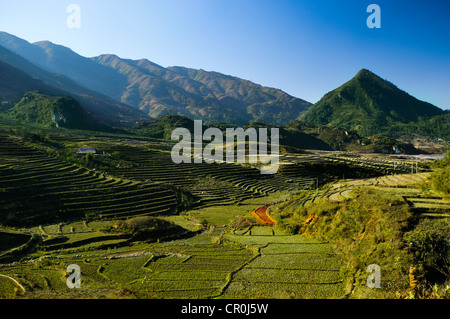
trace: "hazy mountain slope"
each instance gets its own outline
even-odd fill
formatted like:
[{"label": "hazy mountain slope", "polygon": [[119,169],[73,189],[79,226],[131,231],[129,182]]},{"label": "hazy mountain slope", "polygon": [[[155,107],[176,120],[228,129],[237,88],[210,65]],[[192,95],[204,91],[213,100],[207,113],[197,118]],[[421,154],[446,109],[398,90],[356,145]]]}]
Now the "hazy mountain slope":
[{"label": "hazy mountain slope", "polygon": [[147,114],[155,118],[164,114],[178,114],[211,122],[225,121],[235,124],[241,124],[253,120],[262,120],[277,124],[284,124],[294,119],[312,104],[291,96],[279,90],[258,85],[248,81],[214,72],[209,72],[178,67],[165,68],[145,59],[137,60],[122,59],[114,55],[109,54],[91,58],[82,57],[68,48],[45,41],[31,44],[10,34],[0,32],[0,44],[47,71],[59,73],[68,77],[81,86],[108,96],[116,100],[133,106],[142,110]]},{"label": "hazy mountain slope", "polygon": [[13,52],[21,56],[30,62],[47,71],[64,75],[68,77],[77,83],[82,86],[106,95],[116,100],[120,100],[120,89],[126,82],[125,77],[105,67],[94,62],[90,59],[77,54],[70,49],[66,47],[54,44],[48,41],[43,41],[32,44],[13,35],[4,32],[0,32],[0,45]]},{"label": "hazy mountain slope", "polygon": [[30,62],[21,56],[12,52],[4,47],[0,46],[0,61],[3,62],[3,68],[9,70],[3,72],[0,90],[4,100],[11,100],[16,103],[26,91],[39,90],[52,95],[71,95],[77,99],[84,107],[96,117],[100,119],[117,125],[126,122],[135,122],[136,119],[146,119],[145,115],[134,107],[117,102],[97,92],[85,88],[67,77],[60,74],[52,73],[44,70]]},{"label": "hazy mountain slope", "polygon": [[[42,69],[38,67],[21,56],[1,46],[0,47],[0,60],[8,64],[21,70],[26,73],[30,76],[34,78],[39,79],[45,82],[63,89],[73,92],[86,94],[89,90],[80,86],[72,80],[60,74],[51,73]],[[91,91],[94,94],[99,94]]]},{"label": "hazy mountain slope", "polygon": [[306,112],[298,118],[308,124],[317,125],[328,125],[334,127],[339,127],[348,130],[353,130],[364,136],[371,135],[383,132],[388,127],[397,123],[403,123],[416,122],[422,117],[431,117],[437,115],[443,114],[443,110],[429,103],[421,101],[401,90],[391,83],[385,80],[365,69],[361,69],[355,77],[340,87],[326,94],[320,101],[315,104]]},{"label": "hazy mountain slope", "polygon": [[55,94],[60,93],[58,89],[47,84],[37,79],[32,78],[24,72],[0,60],[0,100],[9,102],[12,104],[20,100],[24,93],[28,91],[37,90],[48,92],[50,94]]}]

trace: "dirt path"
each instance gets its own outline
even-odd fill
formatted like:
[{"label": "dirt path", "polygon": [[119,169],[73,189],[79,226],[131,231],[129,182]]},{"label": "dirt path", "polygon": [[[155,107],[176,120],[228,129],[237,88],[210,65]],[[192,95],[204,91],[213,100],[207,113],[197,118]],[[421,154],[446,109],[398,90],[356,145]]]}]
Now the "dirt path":
[{"label": "dirt path", "polygon": [[0,277],[4,277],[9,279],[11,280],[20,287],[23,291],[24,292],[26,292],[25,288],[15,279],[9,276],[0,274]]}]

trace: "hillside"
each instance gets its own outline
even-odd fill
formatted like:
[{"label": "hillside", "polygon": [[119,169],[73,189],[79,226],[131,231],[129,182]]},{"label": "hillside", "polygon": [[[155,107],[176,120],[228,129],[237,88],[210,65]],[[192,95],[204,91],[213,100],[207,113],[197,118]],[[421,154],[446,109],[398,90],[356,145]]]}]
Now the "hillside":
[{"label": "hillside", "polygon": [[[279,141],[280,145],[291,147],[294,147],[297,151],[301,149],[310,149],[331,151],[333,148],[330,144],[314,135],[314,134],[307,133],[295,127],[290,126],[286,127],[279,127]],[[245,126],[245,128],[249,127],[260,128],[271,128],[276,126],[265,123],[257,122],[253,122]]]},{"label": "hillside", "polygon": [[113,55],[103,55],[92,59],[99,63],[115,70],[128,78],[127,86],[122,89],[121,101],[137,107],[153,118],[166,114],[176,114],[183,115],[192,119],[201,119],[210,123],[227,122],[239,125],[252,120],[263,120],[279,124],[283,124],[295,118],[311,104],[300,99],[295,98],[279,90],[264,87],[248,81],[214,72],[176,67],[164,68],[145,59],[137,60],[126,60]]},{"label": "hillside", "polygon": [[165,68],[145,59],[137,60],[123,59],[111,54],[107,54],[91,58],[82,57],[68,48],[45,41],[38,42],[33,44],[4,32],[0,32],[0,45],[8,49],[48,72],[57,73],[71,79],[77,84],[110,97],[115,100],[142,110],[146,114],[154,118],[167,114],[177,114],[210,122],[226,122],[239,125],[252,120],[270,122],[276,124],[284,124],[294,119],[312,104],[291,96],[280,90],[266,87],[248,81],[214,72],[176,67]]},{"label": "hillside", "polygon": [[46,127],[62,127],[72,129],[86,129],[98,131],[111,130],[107,126],[97,121],[88,114],[75,99],[69,96],[64,97],[58,96],[51,96],[44,94],[36,92],[27,92],[17,104],[9,110],[9,114],[19,120],[42,125]]},{"label": "hillside", "polygon": [[194,121],[187,118],[183,116],[177,115],[164,115],[154,121],[139,123],[134,127],[139,135],[142,135],[150,137],[170,140],[171,138],[172,131],[177,128],[187,128],[192,134],[194,130]]},{"label": "hillside", "polygon": [[430,138],[434,138],[443,139],[446,141],[450,141],[450,112],[447,110],[445,113],[428,118],[421,118],[416,122],[411,122],[406,124],[402,123],[396,123],[388,128],[387,129],[387,133],[395,138],[404,137],[408,138],[414,135],[420,136],[424,136]]},{"label": "hillside", "polygon": [[324,125],[342,128],[351,131],[355,131],[363,136],[373,135],[386,132],[390,126],[398,124],[405,124],[418,121],[422,118],[426,118],[444,114],[443,110],[429,103],[421,101],[401,90],[391,83],[383,79],[366,69],[361,69],[355,77],[340,87],[326,94],[320,101],[315,104],[306,112],[298,118],[310,125]]}]

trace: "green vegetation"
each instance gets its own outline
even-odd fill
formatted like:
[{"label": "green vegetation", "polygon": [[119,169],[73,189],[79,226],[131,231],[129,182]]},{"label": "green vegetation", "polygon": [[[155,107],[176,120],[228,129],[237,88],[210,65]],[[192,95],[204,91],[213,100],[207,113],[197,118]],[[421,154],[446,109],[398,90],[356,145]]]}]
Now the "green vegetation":
[{"label": "green vegetation", "polygon": [[139,134],[150,137],[163,139],[170,140],[171,138],[172,131],[177,128],[187,128],[192,134],[194,129],[194,121],[185,117],[177,115],[164,115],[153,122],[148,122],[138,123],[135,127]]},{"label": "green vegetation", "polygon": [[[351,80],[340,87],[328,93],[318,102],[301,115],[300,119],[311,125],[325,125],[356,132],[363,137],[374,135],[381,133],[396,132],[396,128],[412,122],[416,123],[421,118],[425,119],[444,114],[443,110],[426,102],[420,101],[401,90],[391,83],[382,79],[368,70],[363,69]],[[434,135],[441,134],[449,134],[442,126],[435,129]],[[436,117],[434,121],[441,122]],[[433,130],[430,125],[428,131]],[[417,124],[418,128],[424,125]],[[419,128],[415,132],[420,133]],[[445,139],[445,136],[438,136]]]},{"label": "green vegetation", "polygon": [[[305,193],[273,210],[279,227],[293,234],[299,234],[330,243],[345,261],[341,271],[346,279],[345,285],[346,295],[352,298],[438,298],[448,296],[449,292],[446,286],[450,277],[450,270],[448,260],[450,226],[447,219],[434,219],[420,218],[418,213],[423,213],[423,209],[412,208],[409,201],[404,199],[405,190],[395,193],[379,188],[364,186],[353,189],[351,198],[338,199],[332,196],[322,196],[307,205],[297,205],[308,199],[309,194]],[[369,289],[366,285],[367,274],[366,269],[371,263],[381,266],[383,284],[380,290]],[[413,273],[409,275],[411,268]]]},{"label": "green vegetation", "polygon": [[112,130],[105,125],[100,123],[90,116],[81,106],[77,101],[70,97],[55,97],[37,92],[27,92],[23,97],[14,107],[9,110],[9,114],[15,118],[29,122],[39,124],[45,127],[63,127],[71,129],[85,129],[102,131],[103,130]]},{"label": "green vegetation", "polygon": [[276,235],[271,227],[251,226],[247,232],[241,234],[237,232],[225,235],[226,239],[248,245],[255,251],[253,259],[232,275],[232,279],[224,294],[224,298],[338,298],[342,296],[342,278],[339,271],[341,261],[328,244],[298,236],[293,236],[277,232]]},{"label": "green vegetation", "polygon": [[425,136],[430,138],[441,139],[448,141],[450,140],[450,134],[449,136],[450,128],[450,115],[447,111],[447,113],[429,117],[419,117],[418,122],[400,123],[394,123],[385,129],[386,134],[392,137],[397,138],[408,136]]},{"label": "green vegetation", "polygon": [[168,237],[178,235],[185,235],[187,231],[183,228],[173,223],[160,219],[148,216],[143,216],[141,217],[137,217],[126,220],[118,220],[107,226],[100,229],[100,231],[108,233],[126,233],[131,235],[131,240],[139,240],[156,241]]},{"label": "green vegetation", "polygon": [[435,161],[434,165],[433,165],[436,169],[431,176],[429,183],[431,184],[431,188],[435,191],[439,193],[448,198],[450,198],[450,151],[447,151],[446,155],[443,159]]}]

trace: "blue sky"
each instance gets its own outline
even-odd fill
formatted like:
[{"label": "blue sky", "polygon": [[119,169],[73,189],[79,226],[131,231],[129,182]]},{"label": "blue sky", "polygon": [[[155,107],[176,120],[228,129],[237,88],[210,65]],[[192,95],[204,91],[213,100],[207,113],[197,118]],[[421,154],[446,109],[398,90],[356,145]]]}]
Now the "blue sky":
[{"label": "blue sky", "polygon": [[[450,1],[442,0],[415,1],[411,0],[310,0],[119,0],[17,0],[0,2],[0,29],[32,42],[46,40],[69,47],[81,55],[90,57],[110,52],[124,58],[146,58],[165,67],[178,65],[233,75],[264,85],[281,89],[290,94],[314,103],[325,94],[349,80],[362,68],[367,68],[418,98],[434,104],[444,109],[450,109]],[[68,15],[66,8],[72,3],[81,6],[81,29],[68,29],[66,22]],[[366,24],[368,4],[379,4],[381,11],[381,29],[369,29]]]}]

